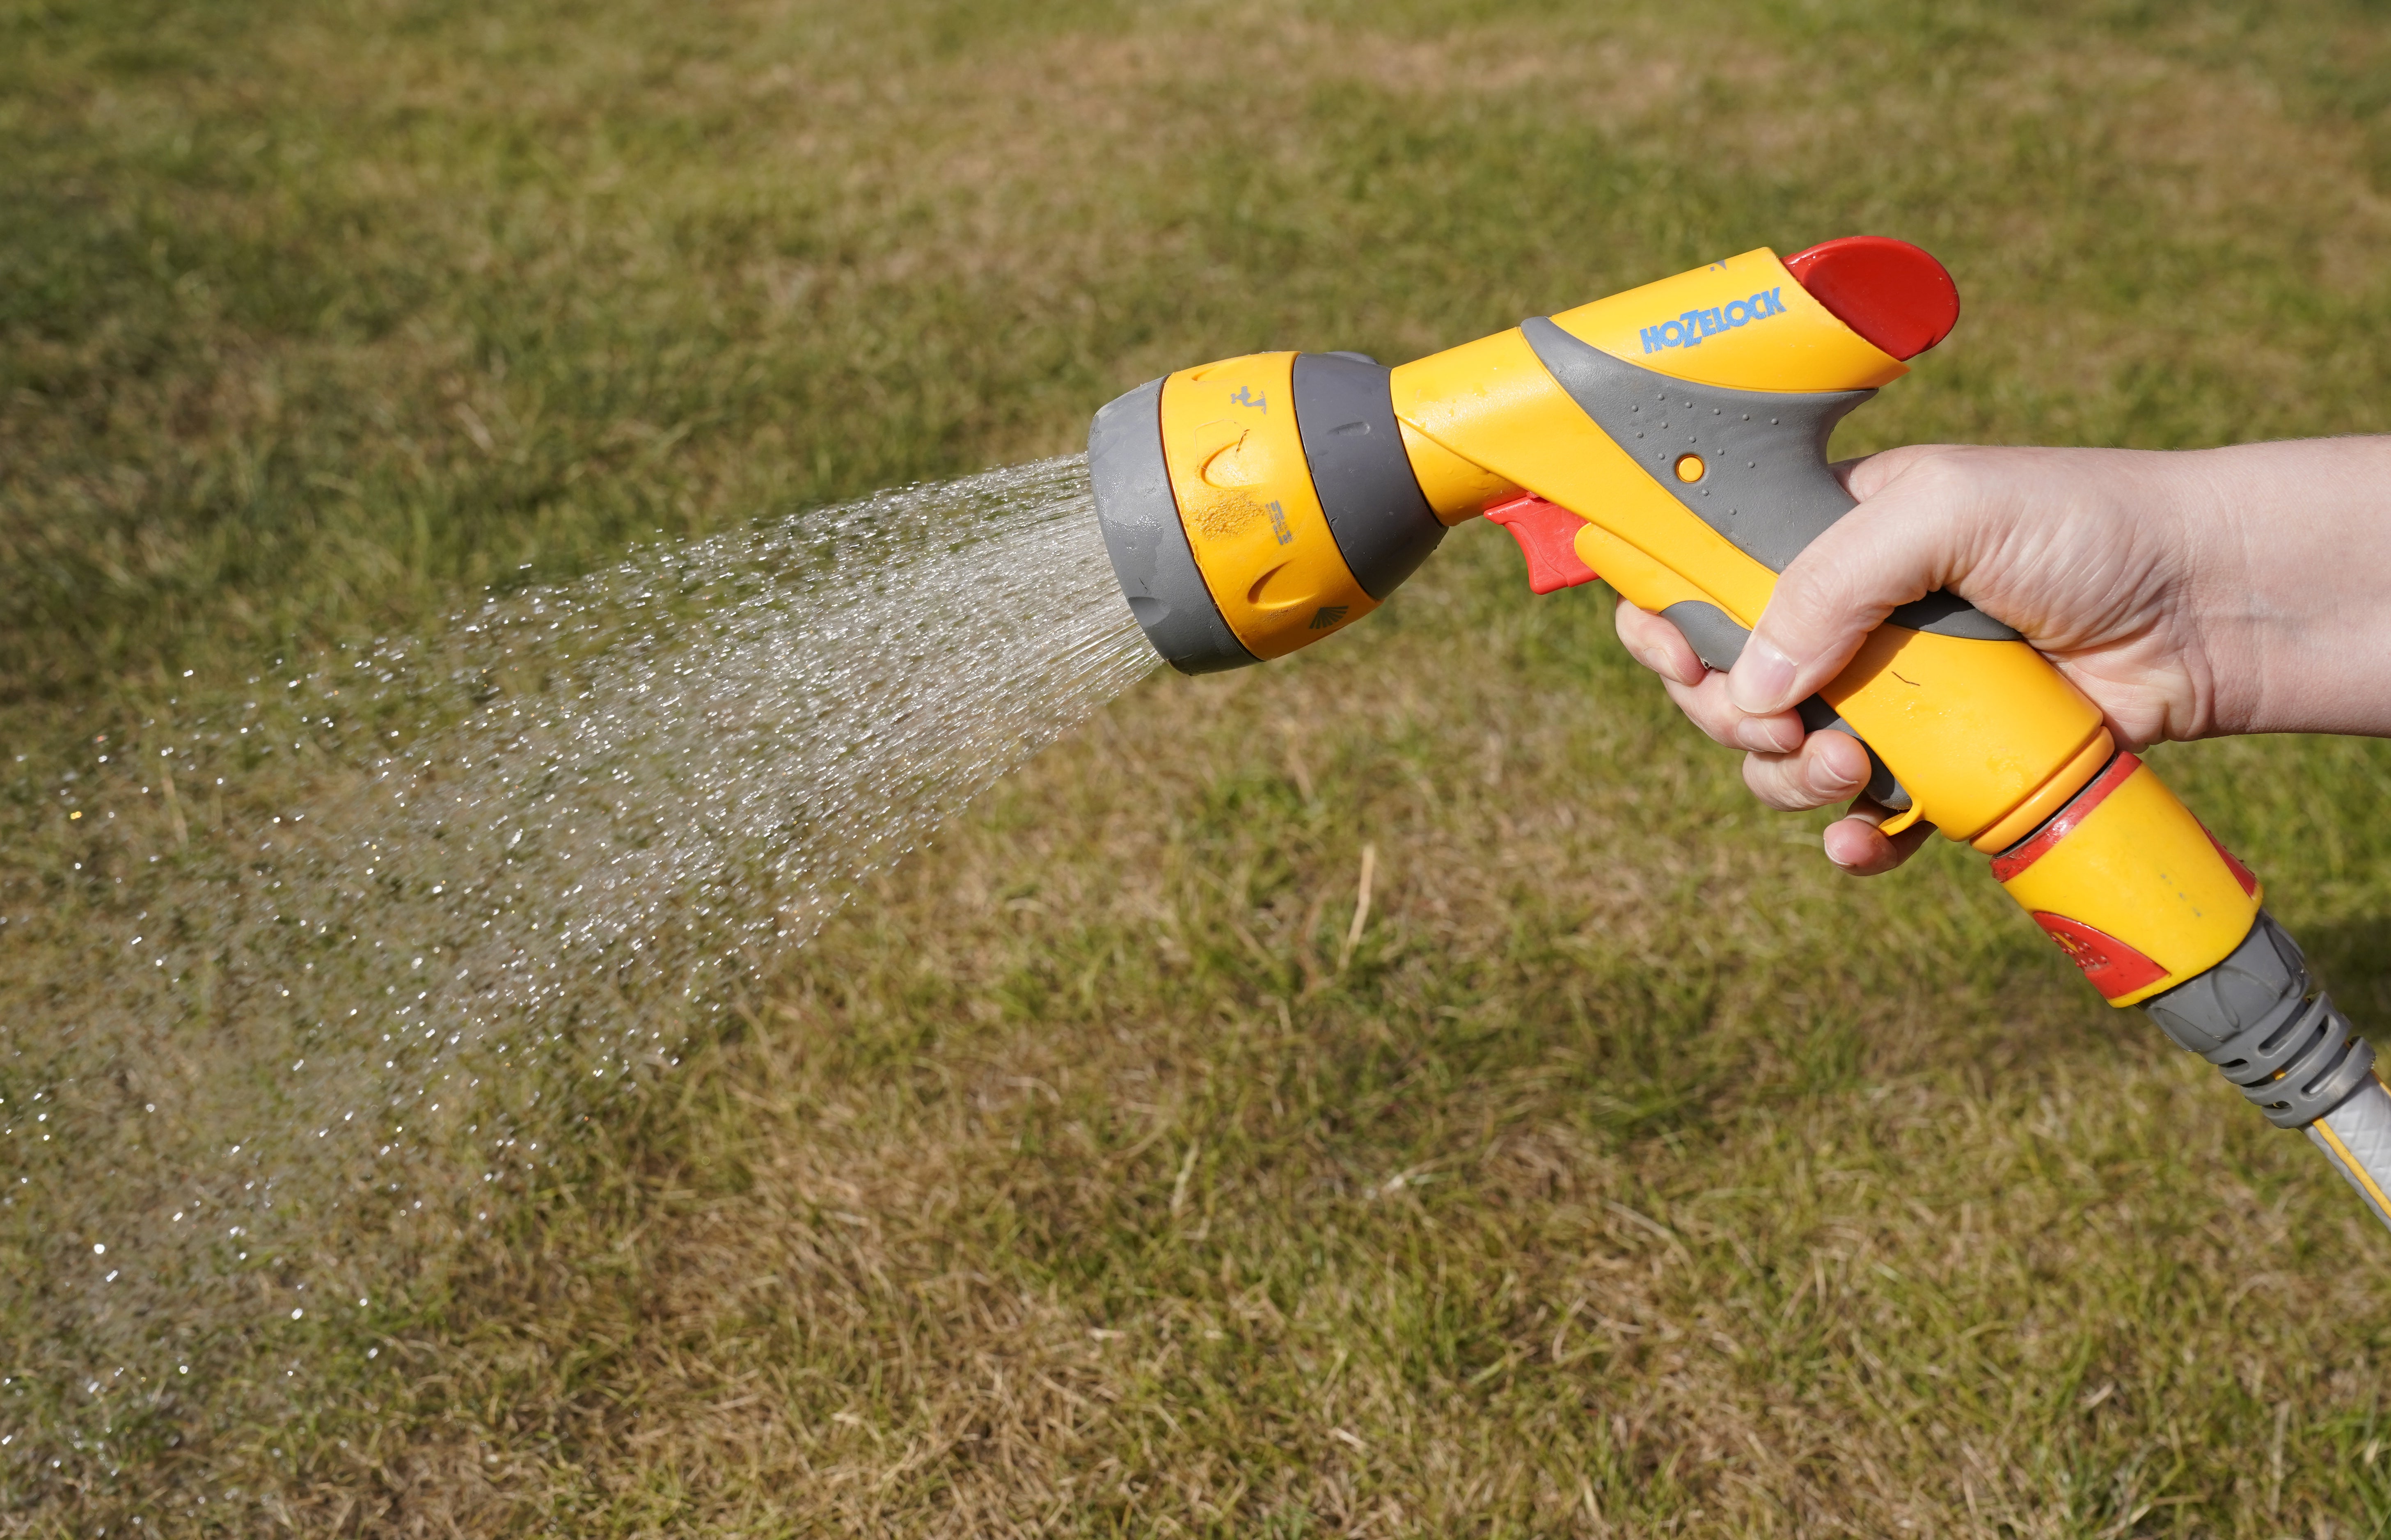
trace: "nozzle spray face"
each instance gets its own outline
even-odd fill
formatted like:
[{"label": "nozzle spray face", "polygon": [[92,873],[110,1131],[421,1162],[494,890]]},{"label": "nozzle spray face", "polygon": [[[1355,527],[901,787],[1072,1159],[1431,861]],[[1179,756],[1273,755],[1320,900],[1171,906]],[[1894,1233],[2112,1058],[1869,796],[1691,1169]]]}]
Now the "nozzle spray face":
[{"label": "nozzle spray face", "polygon": [[1161,656],[1183,673],[1196,674],[1241,666],[1258,661],[1230,631],[1205,586],[1180,520],[1169,479],[1160,428],[1159,399],[1165,380],[1155,380],[1119,396],[1098,411],[1091,425],[1088,456],[1096,510],[1111,562],[1131,610]]},{"label": "nozzle spray face", "polygon": [[1424,561],[1444,533],[1416,482],[1393,414],[1388,369],[1361,355],[1254,355],[1183,370],[1130,392],[1098,411],[1090,432],[1089,461],[1101,526],[1126,600],[1161,656],[1184,673],[1212,672],[1285,654],[1364,615]]}]

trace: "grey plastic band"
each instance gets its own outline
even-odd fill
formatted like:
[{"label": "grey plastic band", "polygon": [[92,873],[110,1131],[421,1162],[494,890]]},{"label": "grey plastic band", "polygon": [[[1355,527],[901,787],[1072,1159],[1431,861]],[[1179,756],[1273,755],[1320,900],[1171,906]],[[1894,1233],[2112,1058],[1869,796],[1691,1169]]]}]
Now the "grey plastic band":
[{"label": "grey plastic band", "polygon": [[[1700,601],[1681,601],[1663,609],[1660,615],[1675,626],[1707,667],[1723,672],[1733,667],[1750,633],[1717,606]],[[1868,798],[1894,812],[1906,810],[1912,803],[1909,795],[1876,753],[1823,696],[1812,695],[1795,707],[1808,731],[1839,731],[1859,742],[1868,757],[1872,773],[1865,790]]]},{"label": "grey plastic band", "polygon": [[2224,962],[2143,1003],[2146,1011],[2178,1044],[2208,1059],[2279,1127],[2301,1129],[2332,1112],[2372,1079],[2374,1051],[2353,1034],[2347,1016],[2315,987],[2296,942],[2263,910],[2246,938]]},{"label": "grey plastic band", "polygon": [[[1638,367],[1579,340],[1545,317],[1521,321],[1521,330],[1537,356],[1577,404],[1662,487],[1708,525],[1773,572],[1781,572],[1809,543],[1856,504],[1827,463],[1827,444],[1839,421],[1876,392],[1789,393],[1747,392],[1686,382]],[[1891,623],[1947,636],[1996,641],[2018,640],[2018,633],[1951,594],[1938,591],[1894,612]],[[1674,467],[1688,452],[1701,457],[1703,472],[1695,483],[1680,482]]]},{"label": "grey plastic band", "polygon": [[1247,666],[1259,661],[1235,639],[1203,582],[1182,524],[1164,458],[1159,416],[1160,379],[1120,395],[1096,412],[1090,428],[1088,461],[1098,519],[1110,558],[1131,612],[1163,659],[1183,673],[1199,674]]},{"label": "grey plastic band", "polygon": [[1361,587],[1373,600],[1383,601],[1430,555],[1446,533],[1417,485],[1391,406],[1390,370],[1358,354],[1299,354],[1292,366],[1294,405],[1301,443],[1316,491],[1339,552]]},{"label": "grey plastic band", "polygon": [[1977,609],[1958,595],[1938,589],[1912,602],[1896,607],[1887,617],[1887,623],[1915,630],[1971,640],[1997,641],[2022,641],[2021,633]]}]

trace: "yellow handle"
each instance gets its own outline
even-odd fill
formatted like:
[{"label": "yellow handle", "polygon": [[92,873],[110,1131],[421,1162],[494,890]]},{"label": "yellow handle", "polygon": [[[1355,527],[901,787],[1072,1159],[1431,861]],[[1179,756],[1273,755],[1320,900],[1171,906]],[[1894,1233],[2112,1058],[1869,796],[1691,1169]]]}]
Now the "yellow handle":
[{"label": "yellow handle", "polygon": [[[1726,412],[1768,413],[1771,392],[1791,411],[1804,404],[1791,393],[1857,392],[1904,371],[1803,292],[1773,254],[1762,250],[1534,323],[1396,368],[1390,379],[1394,411],[1438,517],[1454,523],[1491,487],[1528,490],[1586,521],[1573,541],[1578,557],[1642,609],[1704,604],[1748,632],[1766,605],[1777,579],[1751,528],[1769,515],[1763,502],[1721,511],[1679,483],[1722,482],[1712,464],[1737,431]],[[2120,775],[2102,773],[2119,757],[2099,709],[2029,644],[1884,625],[1821,693],[1897,778],[1912,800],[1887,833],[1929,819],[1947,835],[1996,855],[2050,827],[2077,831],[2061,847],[2005,878],[2013,893],[2117,1003],[2132,1003],[2217,964],[2247,934],[2257,906],[2255,886],[2138,760]],[[1768,320],[1647,358],[1635,343],[1655,317],[1734,303]],[[1550,348],[1584,344],[1607,356],[1574,386],[1557,377]],[[1821,476],[1823,442],[1800,447]],[[1669,389],[1674,379],[1739,395]]]}]

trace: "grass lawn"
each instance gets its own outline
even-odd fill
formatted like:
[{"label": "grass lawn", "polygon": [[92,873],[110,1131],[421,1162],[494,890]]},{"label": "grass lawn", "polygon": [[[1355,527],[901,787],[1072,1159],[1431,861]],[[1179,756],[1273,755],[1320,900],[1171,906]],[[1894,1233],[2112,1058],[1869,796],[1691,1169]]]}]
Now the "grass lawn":
[{"label": "grass lawn", "polygon": [[[1767,815],[1613,642],[1601,590],[1531,598],[1507,539],[1473,527],[1365,627],[1279,666],[1195,681],[1154,676],[868,886],[808,945],[758,952],[717,1015],[617,1002],[683,1034],[679,1060],[608,1094],[560,1086],[508,1126],[547,1147],[487,1201],[462,1147],[420,1158],[421,1218],[295,1190],[306,1255],[238,1256],[202,1309],[131,1311],[94,1275],[94,1237],[155,1226],[177,1138],[213,1140],[291,1043],[229,983],[141,1035],[115,1027],[126,965],[102,944],[162,870],[202,882],[274,816],[355,797],[365,760],[334,745],[169,796],[123,762],[200,717],[228,721],[286,660],[444,630],[480,594],[570,580],[631,546],[1078,446],[1097,404],[1170,368],[1261,347],[1358,348],[1398,361],[1730,252],[1870,231],[1919,240],[1952,267],[1968,306],[1956,335],[1842,430],[1844,451],[1921,439],[2182,446],[2391,428],[2391,23],[2374,4],[1248,5],[359,0],[0,0],[0,1534],[1648,1534],[2366,1537],[2391,1532],[2391,1239],[2303,1140],[2270,1130],[2210,1068],[2098,1001],[1961,848],[1863,885],[1829,870],[1812,819]],[[2159,749],[2160,768],[2241,856],[2354,1016],[2391,1048],[2391,753],[2371,742],[2279,739]],[[334,1280],[373,1305],[284,1319],[293,1278]]]}]

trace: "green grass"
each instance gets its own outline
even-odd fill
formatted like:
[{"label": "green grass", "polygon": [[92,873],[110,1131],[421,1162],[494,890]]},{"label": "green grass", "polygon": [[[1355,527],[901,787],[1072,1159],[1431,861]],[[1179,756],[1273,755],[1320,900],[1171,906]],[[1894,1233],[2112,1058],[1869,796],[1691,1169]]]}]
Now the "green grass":
[{"label": "green grass", "polygon": [[[1765,816],[1613,644],[1598,592],[1531,600],[1501,537],[1473,529],[1369,626],[1319,652],[1238,677],[1153,680],[993,794],[804,948],[769,958],[685,1064],[582,1123],[492,1228],[417,1241],[403,1276],[370,1273],[387,1240],[328,1213],[321,1251],[368,1269],[377,1311],[307,1337],[230,1331],[194,1384],[86,1397],[57,1372],[70,1236],[11,1197],[0,1234],[0,1533],[1617,1534],[2378,1535],[2391,1526],[2391,1243],[2321,1162],[2136,1017],[2107,1013],[1959,850],[1865,886],[1825,870],[1810,820]],[[1952,266],[1969,305],[1956,336],[1844,430],[1851,450],[1922,438],[2184,446],[2391,427],[2391,26],[2372,5],[1059,6],[94,4],[0,3],[0,721],[8,748],[1,908],[7,1051],[36,1064],[111,986],[77,927],[108,912],[47,791],[97,734],[226,707],[274,658],[382,635],[429,634],[480,589],[566,578],[626,546],[1076,445],[1103,399],[1169,368],[1261,346],[1360,347],[1395,360],[1736,251],[1868,230],[1921,240]],[[2163,749],[2165,773],[2242,855],[2361,1025],[2391,1029],[2391,758],[2374,743],[2280,740]],[[319,757],[188,800],[193,848],[348,783]],[[131,1134],[120,1189],[104,1145],[40,1215],[107,1215],[134,1190]],[[1378,857],[1372,920],[1340,968],[1363,848]],[[162,808],[113,789],[126,829],[162,839]],[[179,1048],[202,1065],[245,1025],[212,1019]]]}]

